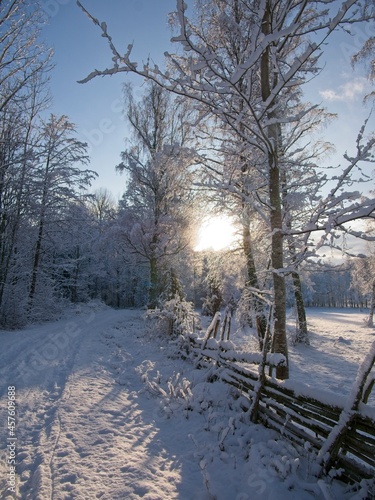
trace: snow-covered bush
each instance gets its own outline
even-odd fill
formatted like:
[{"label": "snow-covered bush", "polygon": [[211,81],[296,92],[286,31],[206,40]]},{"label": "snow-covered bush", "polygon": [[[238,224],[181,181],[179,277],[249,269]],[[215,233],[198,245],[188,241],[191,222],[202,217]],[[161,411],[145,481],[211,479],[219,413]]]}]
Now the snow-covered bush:
[{"label": "snow-covered bush", "polygon": [[161,419],[170,418],[176,411],[190,411],[193,395],[191,391],[191,384],[189,380],[182,376],[181,372],[175,373],[164,382],[159,371],[154,372],[154,364],[147,360],[136,368],[136,372],[140,375],[142,381],[145,385],[145,389],[154,396],[160,398],[158,406],[155,411],[154,418]]},{"label": "snow-covered bush", "polygon": [[192,303],[182,300],[177,295],[173,299],[165,301],[162,305],[160,309],[151,310],[147,312],[146,319],[153,324],[153,331],[160,334],[167,334],[172,337],[185,336],[190,333],[192,333],[198,328],[200,328],[200,322],[199,315],[194,311]]}]

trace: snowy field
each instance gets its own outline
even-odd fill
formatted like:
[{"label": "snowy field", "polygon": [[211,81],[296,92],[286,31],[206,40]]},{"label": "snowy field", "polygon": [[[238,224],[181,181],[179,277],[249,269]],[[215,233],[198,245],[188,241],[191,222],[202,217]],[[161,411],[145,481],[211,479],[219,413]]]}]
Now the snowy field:
[{"label": "snowy field", "polygon": [[[141,311],[114,310],[98,304],[85,307],[57,322],[10,332],[0,332],[1,349],[0,356],[0,499],[15,498],[37,500],[143,499],[148,500],[209,500],[358,499],[372,498],[365,486],[359,492],[338,482],[318,481],[312,474],[313,463],[308,451],[296,450],[276,433],[261,426],[250,424],[230,388],[221,382],[207,383],[208,373],[174,356],[175,347],[154,334],[146,326]],[[312,346],[290,346],[291,379],[308,385],[316,391],[327,391],[344,396],[348,394],[358,366],[375,336],[375,330],[363,327],[364,312],[348,310],[326,310],[315,309],[307,311]],[[13,438],[7,425],[8,389],[15,386],[16,417]],[[237,332],[231,340],[243,349],[251,349],[252,340]],[[16,457],[16,495],[7,488],[13,483],[9,461],[13,458],[12,452]],[[15,452],[6,444],[16,442]]]},{"label": "snowy field", "polygon": [[[347,396],[355,379],[359,365],[363,360],[375,338],[375,328],[369,328],[364,325],[367,315],[366,310],[352,309],[338,309],[308,308],[307,316],[310,345],[293,345],[292,339],[295,328],[295,318],[293,313],[289,312],[288,321],[290,369],[291,386],[296,387],[300,384],[311,388],[310,395],[320,398],[322,392],[330,392],[334,399],[341,400],[340,396]],[[233,333],[231,340],[240,349],[252,351],[257,350],[257,341],[255,337],[241,332]],[[375,393],[369,397],[369,403],[375,407]]]}]

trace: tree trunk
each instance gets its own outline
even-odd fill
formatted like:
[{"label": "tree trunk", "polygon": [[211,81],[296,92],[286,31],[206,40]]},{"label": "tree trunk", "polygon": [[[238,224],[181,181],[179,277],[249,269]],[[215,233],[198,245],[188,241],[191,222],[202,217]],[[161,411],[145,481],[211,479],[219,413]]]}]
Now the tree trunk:
[{"label": "tree trunk", "polygon": [[[293,237],[289,236],[287,242],[289,254],[294,271],[292,271],[293,288],[297,314],[297,326],[295,340],[296,343],[303,343],[309,345],[305,307],[302,291],[302,286],[300,276],[297,269],[296,249]],[[281,173],[281,182],[282,204],[284,211],[284,223],[288,230],[292,230],[292,215],[288,200],[288,187],[287,180],[286,169],[285,167]],[[282,136],[280,131],[280,144],[282,141]]]},{"label": "tree trunk", "polygon": [[[246,285],[255,289],[259,289],[259,286],[255,266],[251,234],[249,221],[245,220],[243,224],[243,246],[246,260],[247,278]],[[256,327],[259,343],[260,350],[263,351],[263,344],[266,332],[267,325],[267,321],[264,315],[263,305],[258,297],[254,295],[252,300],[252,304],[256,315]],[[269,351],[269,345],[267,349]]]},{"label": "tree trunk", "polygon": [[150,309],[154,309],[157,307],[158,291],[158,271],[157,260],[155,257],[151,257],[149,263],[150,261],[150,279],[149,298],[149,302],[148,306]]},{"label": "tree trunk", "polygon": [[367,326],[369,327],[373,327],[374,325],[373,319],[374,315],[375,303],[375,279],[372,286],[372,294],[370,306],[369,315],[367,322]]},{"label": "tree trunk", "polygon": [[[272,346],[274,352],[283,354],[288,361],[288,352],[286,332],[286,297],[285,278],[283,272],[283,236],[281,228],[282,226],[282,214],[280,198],[279,170],[277,165],[272,165],[272,160],[270,157],[270,185],[269,185],[271,209],[271,230],[272,234],[271,247],[271,259],[274,294],[274,334]],[[287,363],[285,366],[278,366],[276,369],[276,377],[280,379],[285,379],[289,378],[289,368]]]},{"label": "tree trunk", "polygon": [[[21,173],[16,192],[16,209],[11,221],[10,235],[7,241],[6,232],[8,223],[5,211],[2,216],[0,223],[0,243],[1,253],[0,264],[1,268],[0,283],[0,309],[3,302],[4,289],[7,283],[8,275],[11,265],[11,260],[14,253],[20,223],[22,206],[22,199],[24,191],[27,165],[27,150],[29,138],[31,131],[31,120],[26,130],[25,141],[23,149],[23,155]],[[1,191],[4,183],[3,170],[1,167],[1,176],[0,183]],[[0,209],[2,209],[2,201],[0,198]]]},{"label": "tree trunk", "polygon": [[77,303],[78,301],[78,284],[80,269],[79,263],[80,255],[80,249],[78,245],[77,244],[76,251],[76,262],[74,270],[73,281],[71,289],[71,302],[73,303]]},{"label": "tree trunk", "polygon": [[46,214],[46,210],[48,197],[48,181],[50,166],[50,156],[51,152],[49,152],[46,160],[46,164],[44,174],[44,180],[42,197],[41,202],[41,206],[40,215],[38,227],[38,233],[35,250],[34,257],[31,282],[29,296],[29,312],[32,308],[33,302],[35,296],[38,272],[39,272],[39,267],[41,252],[42,243],[44,232],[44,226]]},{"label": "tree trunk", "polygon": [[310,344],[308,336],[306,314],[305,307],[302,292],[302,288],[300,276],[298,272],[294,271],[292,275],[297,313],[297,322],[298,320],[297,334],[295,340],[296,343],[304,343],[308,346]]},{"label": "tree trunk", "polygon": [[[287,362],[285,366],[278,366],[276,369],[276,377],[280,379],[289,379],[288,354],[286,331],[286,297],[285,278],[283,272],[283,244],[282,221],[282,208],[280,186],[280,172],[278,160],[279,136],[279,129],[274,111],[268,112],[268,119],[275,122],[267,126],[268,150],[269,186],[271,237],[271,259],[274,295],[274,329],[272,346],[273,352],[282,353],[285,357]],[[267,101],[271,94],[271,89],[275,82],[271,86],[271,76],[269,56],[269,48],[267,47],[261,58],[261,90],[263,102]],[[271,31],[270,22],[271,17],[268,0],[262,23],[262,31],[265,36],[269,35]],[[270,107],[273,107],[271,102]]]},{"label": "tree trunk", "polygon": [[29,296],[29,310],[33,309],[32,308],[34,297],[35,296],[37,279],[40,260],[41,250],[41,246],[42,242],[43,234],[44,221],[42,216],[39,223],[38,234],[35,251],[32,271],[32,275]]}]

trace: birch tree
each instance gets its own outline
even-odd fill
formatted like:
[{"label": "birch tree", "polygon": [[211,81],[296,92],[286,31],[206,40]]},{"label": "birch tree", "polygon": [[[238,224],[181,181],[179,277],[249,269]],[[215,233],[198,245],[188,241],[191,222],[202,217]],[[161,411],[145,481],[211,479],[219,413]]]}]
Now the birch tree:
[{"label": "birch tree", "polygon": [[[282,190],[281,186],[282,154],[281,130],[283,125],[298,122],[306,115],[308,109],[296,114],[295,103],[300,94],[301,85],[317,72],[318,58],[330,36],[338,26],[370,19],[370,0],[361,5],[357,0],[309,2],[265,0],[213,0],[201,3],[200,13],[216,10],[217,18],[234,45],[241,36],[247,41],[242,44],[239,56],[234,57],[222,39],[222,30],[218,32],[217,44],[211,44],[210,26],[204,15],[193,21],[187,17],[187,6],[183,0],[177,0],[176,17],[180,30],[173,39],[182,49],[181,53],[166,54],[166,71],[150,64],[139,65],[131,59],[132,44],[124,54],[114,46],[106,25],[92,16],[78,3],[94,23],[98,25],[111,50],[113,65],[107,69],[94,71],[80,82],[87,82],[95,77],[130,72],[152,80],[167,90],[193,99],[204,113],[209,113],[223,123],[242,139],[247,148],[256,150],[264,157],[263,170],[266,180],[267,198],[262,201],[268,208],[270,243],[271,247],[270,262],[273,284],[275,326],[272,349],[287,356],[286,325],[286,300],[284,254],[284,235],[310,234],[314,231],[323,230],[327,235],[336,227],[361,217],[372,217],[375,205],[373,200],[360,200],[354,196],[346,196],[337,193],[360,162],[370,159],[374,141],[362,142],[363,130],[358,138],[356,155],[346,157],[348,165],[327,198],[322,200],[306,225],[291,232],[283,224]],[[288,378],[288,364],[277,369],[277,378]],[[236,26],[232,15],[235,10],[241,13],[241,24]],[[243,87],[244,80],[249,83]]]},{"label": "birch tree", "polygon": [[166,258],[179,254],[187,244],[187,236],[186,229],[189,224],[190,213],[192,176],[191,166],[194,162],[194,157],[189,149],[189,109],[184,102],[172,99],[170,94],[154,83],[149,83],[143,97],[139,102],[135,101],[131,87],[125,88],[126,106],[126,116],[132,128],[132,136],[128,148],[122,154],[122,162],[116,169],[127,174],[127,188],[123,198],[122,211],[124,219],[123,234],[129,250],[141,257],[148,263],[150,276],[149,291],[149,308],[156,308],[161,291],[161,264]]}]

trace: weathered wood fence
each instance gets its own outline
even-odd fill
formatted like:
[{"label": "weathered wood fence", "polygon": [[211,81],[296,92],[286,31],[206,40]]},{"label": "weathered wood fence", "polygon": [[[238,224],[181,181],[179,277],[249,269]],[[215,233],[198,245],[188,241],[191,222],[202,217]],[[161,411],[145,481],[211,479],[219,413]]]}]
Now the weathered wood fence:
[{"label": "weathered wood fence", "polygon": [[[304,448],[308,442],[311,448],[318,454],[331,431],[338,423],[343,411],[345,400],[337,404],[339,398],[335,397],[335,405],[327,402],[328,394],[320,400],[309,395],[309,387],[298,388],[298,391],[288,388],[288,381],[280,382],[266,376],[261,388],[257,416],[258,421],[278,432]],[[375,477],[375,409],[362,402],[335,449],[332,465],[339,472],[342,479],[352,483]],[[227,348],[227,343],[214,340],[200,339],[192,334],[189,338],[192,351],[201,365],[216,364],[220,378],[238,389],[247,400],[249,409],[255,393],[259,388],[259,377],[256,369],[251,370],[251,364],[258,365],[261,361],[261,353],[239,353]],[[283,360],[277,355],[268,355],[267,364],[275,366]]]}]

